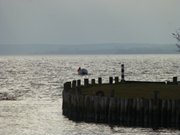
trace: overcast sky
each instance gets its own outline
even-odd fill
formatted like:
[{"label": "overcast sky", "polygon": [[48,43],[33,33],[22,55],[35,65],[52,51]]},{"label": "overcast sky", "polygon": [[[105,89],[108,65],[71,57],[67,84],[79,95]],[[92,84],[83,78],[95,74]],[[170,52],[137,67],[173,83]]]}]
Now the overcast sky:
[{"label": "overcast sky", "polygon": [[0,0],[0,44],[73,44],[86,43],[84,44],[95,43],[164,43],[172,43],[176,42],[170,34],[180,27],[180,0]]}]

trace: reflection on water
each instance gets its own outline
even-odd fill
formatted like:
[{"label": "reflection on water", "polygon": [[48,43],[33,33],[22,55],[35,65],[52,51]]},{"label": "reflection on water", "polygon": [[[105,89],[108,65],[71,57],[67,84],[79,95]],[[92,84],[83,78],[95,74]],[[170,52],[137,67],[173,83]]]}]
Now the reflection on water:
[{"label": "reflection on water", "polygon": [[[83,134],[90,135],[94,134],[99,135],[106,134],[104,135],[119,134],[142,134],[140,135],[147,134],[151,135],[158,134],[178,134],[180,132],[175,130],[162,130],[154,131],[151,129],[134,128],[120,127],[109,127],[108,125],[98,124],[76,123],[69,120],[62,115],[62,99],[61,95],[63,87],[63,83],[70,80],[79,79],[83,80],[83,78],[87,77],[91,79],[94,78],[102,77],[104,82],[108,81],[109,76],[115,76],[120,75],[120,64],[125,63],[125,78],[128,80],[139,80],[160,81],[171,80],[173,76],[180,76],[180,62],[179,60],[180,56],[176,55],[123,55],[116,56],[112,55],[106,56],[98,55],[100,56],[32,56],[0,57],[0,134],[5,135],[58,135],[60,134],[65,135],[76,135]],[[79,76],[76,72],[79,66],[87,68],[89,71],[90,75],[86,76]]]}]

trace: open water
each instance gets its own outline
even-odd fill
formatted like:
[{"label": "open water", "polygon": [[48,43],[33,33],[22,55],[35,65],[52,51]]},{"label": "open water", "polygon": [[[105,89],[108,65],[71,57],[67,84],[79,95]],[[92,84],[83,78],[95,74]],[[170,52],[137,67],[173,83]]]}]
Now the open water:
[{"label": "open water", "polygon": [[[164,81],[171,80],[174,75],[180,77],[180,55],[107,55],[109,56],[101,55],[79,55],[81,56],[73,55],[60,55],[58,56],[0,56],[0,135],[104,135],[129,135],[133,134],[140,135],[159,135],[163,134],[167,135],[174,134],[180,134],[180,131],[176,130],[168,130],[162,129],[154,131],[152,129],[140,128],[114,127],[109,127],[108,125],[98,124],[76,123],[65,118],[62,114],[62,97],[63,83],[67,81],[71,81],[75,79],[80,79],[83,81],[84,78],[95,78],[102,77],[104,82],[108,81],[109,76],[120,76],[120,68],[122,63],[125,64],[125,79],[128,80]],[[81,76],[77,75],[77,70],[79,66],[83,67],[88,69],[90,75],[86,76]]]}]

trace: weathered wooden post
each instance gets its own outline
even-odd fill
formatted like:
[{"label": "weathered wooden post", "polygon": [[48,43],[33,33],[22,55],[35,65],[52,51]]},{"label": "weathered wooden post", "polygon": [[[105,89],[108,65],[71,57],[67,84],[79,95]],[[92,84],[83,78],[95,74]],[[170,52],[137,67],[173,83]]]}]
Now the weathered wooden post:
[{"label": "weathered wooden post", "polygon": [[109,77],[109,84],[113,84],[113,77]]},{"label": "weathered wooden post", "polygon": [[[113,77],[109,77],[109,84],[113,84]],[[112,89],[110,93],[110,97],[114,97],[114,89]]]},{"label": "weathered wooden post", "polygon": [[176,122],[177,124],[177,129],[180,129],[180,99],[178,99],[177,102],[177,109],[176,107],[177,111],[177,118],[176,116],[177,120]]},{"label": "weathered wooden post", "polygon": [[62,108],[63,110],[63,115],[67,115],[68,113],[68,107],[67,106],[69,105],[68,100],[69,102],[69,97],[67,93],[69,93],[69,91],[70,91],[72,87],[71,86],[71,82],[67,82],[65,83],[64,84],[64,89],[62,94],[63,98]]},{"label": "weathered wooden post", "polygon": [[153,118],[153,125],[152,123],[153,129],[155,129],[159,128],[160,123],[160,119],[158,113],[159,115],[159,101],[158,103],[159,99],[159,91],[154,91],[154,96],[153,109],[153,116],[152,114]]},{"label": "weathered wooden post", "polygon": [[81,85],[81,80],[77,80],[77,87],[80,87]]},{"label": "weathered wooden post", "polygon": [[178,129],[180,125],[180,121],[179,123],[180,117],[179,118],[180,114],[179,116],[180,109],[180,105],[179,100],[175,100],[175,106],[176,118],[176,122],[175,120],[176,125],[176,129]]},{"label": "weathered wooden post", "polygon": [[136,108],[136,126],[140,126],[140,118],[141,120],[140,113],[140,99],[138,98],[136,98],[136,105],[137,103]]},{"label": "weathered wooden post", "polygon": [[98,79],[98,84],[102,84],[102,78],[100,76]]},{"label": "weathered wooden post", "polygon": [[72,88],[75,89],[76,87],[76,80],[73,80],[72,83]]},{"label": "weathered wooden post", "polygon": [[81,87],[80,89],[81,85],[81,80],[77,80],[76,85],[77,85],[77,89],[75,90],[77,90],[77,94],[80,94],[81,92]]},{"label": "weathered wooden post", "polygon": [[122,82],[125,81],[124,76],[124,64],[121,64],[121,80]]},{"label": "weathered wooden post", "polygon": [[169,98],[167,101],[167,125],[166,125],[168,129],[170,127],[170,123],[171,115],[171,100]]},{"label": "weathered wooden post", "polygon": [[136,108],[137,104],[136,103],[136,99],[134,97],[132,100],[132,110],[130,111],[134,112],[132,114],[132,120],[131,118],[132,124],[131,122],[132,126],[136,126],[136,112],[137,114]]},{"label": "weathered wooden post", "polygon": [[110,97],[114,97],[114,94],[115,92],[113,88],[110,93]]},{"label": "weathered wooden post", "polygon": [[91,82],[92,85],[95,85],[95,79],[92,79]]},{"label": "weathered wooden post", "polygon": [[143,100],[144,104],[143,102],[144,106],[144,127],[148,127],[148,107],[149,109],[148,99],[145,99]]},{"label": "weathered wooden post", "polygon": [[124,100],[124,126],[127,126],[127,111],[128,99],[126,97]]},{"label": "weathered wooden post", "polygon": [[89,79],[84,79],[84,86],[86,86],[86,88],[89,84]]},{"label": "weathered wooden post", "polygon": [[71,89],[71,82],[68,82],[64,83],[64,90],[67,91]]},{"label": "weathered wooden post", "polygon": [[172,100],[172,109],[171,114],[172,112],[171,117],[172,115],[171,120],[171,127],[176,127],[176,123],[175,125],[176,121],[176,117],[175,106],[175,100]]},{"label": "weathered wooden post", "polygon": [[153,123],[152,124],[153,119],[152,121],[153,117],[152,118],[153,107],[153,102],[152,104],[153,99],[149,99],[148,102],[149,106],[148,111],[149,109],[148,116],[148,126],[151,127],[152,127]]},{"label": "weathered wooden post", "polygon": [[177,78],[178,77],[173,77],[173,83],[176,84],[178,83]]},{"label": "weathered wooden post", "polygon": [[144,125],[144,108],[143,103],[144,99],[142,97],[139,101],[140,105],[140,115],[139,113],[140,119],[140,123],[139,123],[142,128]]},{"label": "weathered wooden post", "polygon": [[119,77],[115,77],[115,84],[118,84],[119,82]]},{"label": "weathered wooden post", "polygon": [[156,102],[159,98],[159,91],[154,91],[154,98]]}]

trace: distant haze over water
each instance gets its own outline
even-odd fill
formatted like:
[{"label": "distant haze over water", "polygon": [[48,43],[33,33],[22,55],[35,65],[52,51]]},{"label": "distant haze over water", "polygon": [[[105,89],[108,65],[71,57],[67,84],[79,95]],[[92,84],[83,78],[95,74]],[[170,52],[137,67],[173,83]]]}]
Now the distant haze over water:
[{"label": "distant haze over water", "polygon": [[31,55],[54,54],[175,54],[179,53],[177,47],[173,44],[141,44],[125,43],[127,44],[119,43],[104,43],[100,44],[60,44],[62,45],[56,44],[35,44],[31,45],[19,44],[4,44],[0,45],[0,55]]}]

